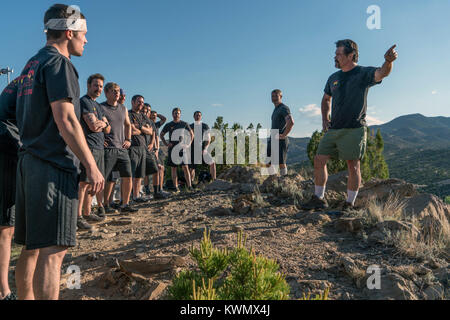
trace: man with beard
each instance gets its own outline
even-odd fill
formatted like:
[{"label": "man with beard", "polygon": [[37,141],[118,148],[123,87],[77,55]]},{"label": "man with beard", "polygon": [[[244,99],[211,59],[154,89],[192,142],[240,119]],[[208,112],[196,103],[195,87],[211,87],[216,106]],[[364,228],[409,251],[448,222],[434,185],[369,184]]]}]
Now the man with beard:
[{"label": "man with beard", "polygon": [[366,152],[367,136],[366,118],[367,104],[367,95],[370,87],[381,83],[382,79],[389,75],[393,67],[393,62],[397,59],[398,55],[395,49],[396,45],[392,46],[384,55],[385,62],[381,68],[358,66],[358,46],[354,41],[348,39],[336,41],[335,62],[335,67],[341,70],[331,75],[326,84],[322,101],[322,124],[325,134],[321,140],[314,161],[315,193],[309,202],[302,205],[302,209],[307,210],[327,209],[328,204],[325,198],[325,188],[328,177],[326,163],[332,156],[347,161],[348,173],[347,199],[342,207],[343,212],[353,207],[361,184],[360,162]]}]

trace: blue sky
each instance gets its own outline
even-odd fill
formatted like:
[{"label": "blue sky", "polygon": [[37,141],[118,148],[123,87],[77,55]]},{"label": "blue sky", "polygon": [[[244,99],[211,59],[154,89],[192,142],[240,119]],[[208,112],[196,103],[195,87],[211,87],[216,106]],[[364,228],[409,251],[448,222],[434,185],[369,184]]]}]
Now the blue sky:
[{"label": "blue sky", "polygon": [[[110,81],[118,82],[127,92],[127,108],[133,94],[141,93],[156,110],[170,117],[171,108],[177,106],[182,108],[182,119],[191,122],[194,110],[201,110],[207,123],[212,124],[217,116],[223,116],[228,123],[239,122],[246,127],[251,121],[270,128],[270,117],[273,110],[270,95],[271,89],[280,88],[284,93],[284,103],[290,107],[295,120],[292,136],[304,137],[321,128],[321,118],[318,111],[327,77],[336,71],[333,60],[336,40],[350,38],[358,43],[360,50],[360,65],[381,66],[386,49],[395,43],[399,53],[393,72],[382,84],[371,89],[368,98],[369,122],[375,124],[389,121],[401,115],[419,113],[429,116],[450,116],[450,42],[449,1],[435,0],[367,1],[363,0],[317,1],[228,0],[108,1],[70,1],[79,6],[88,19],[88,40],[83,57],[74,57],[73,62],[80,74],[80,84],[83,94],[86,89],[85,81],[90,74],[100,72]],[[44,45],[43,14],[55,1],[34,1],[10,1],[2,3],[0,67],[12,66],[16,77],[29,58]],[[366,11],[370,5],[378,5],[381,10],[381,30],[368,30],[366,23],[370,15]],[[6,86],[6,77],[0,76],[0,86]]]}]

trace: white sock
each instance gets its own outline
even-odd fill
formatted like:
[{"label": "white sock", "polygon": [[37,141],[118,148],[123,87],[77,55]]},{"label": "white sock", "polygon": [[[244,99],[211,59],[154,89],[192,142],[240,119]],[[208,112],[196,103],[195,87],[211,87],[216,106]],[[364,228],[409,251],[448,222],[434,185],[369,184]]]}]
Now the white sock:
[{"label": "white sock", "polygon": [[283,175],[283,176],[288,174],[288,172],[287,168],[281,168],[280,170],[280,174]]},{"label": "white sock", "polygon": [[347,197],[347,202],[352,204],[353,205],[354,205],[356,198],[358,194],[358,191],[355,191],[347,190],[348,198]]},{"label": "white sock", "polygon": [[321,187],[323,186],[315,186],[315,194],[318,198],[323,199],[325,194],[325,186]]}]

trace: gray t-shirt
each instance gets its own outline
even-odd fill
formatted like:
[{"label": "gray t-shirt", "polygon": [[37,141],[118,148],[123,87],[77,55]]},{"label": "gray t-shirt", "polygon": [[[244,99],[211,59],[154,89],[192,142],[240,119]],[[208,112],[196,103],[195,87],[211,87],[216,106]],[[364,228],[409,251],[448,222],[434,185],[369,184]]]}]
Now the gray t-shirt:
[{"label": "gray t-shirt", "polygon": [[[104,142],[105,140],[103,132],[92,132],[89,128],[83,117],[80,121],[87,141],[88,146],[92,149],[103,150],[104,148]],[[92,113],[96,116],[98,120],[102,120],[104,116],[103,107],[97,102],[87,95],[85,95],[80,99],[81,113],[86,114]]]},{"label": "gray t-shirt", "polygon": [[17,89],[18,81],[19,80],[15,79],[4,89],[0,96],[0,152],[9,154],[17,156],[20,145],[19,132],[17,127],[16,114],[16,105]]},{"label": "gray t-shirt", "polygon": [[103,110],[104,114],[108,121],[111,127],[110,133],[105,135],[106,148],[110,148],[123,149],[123,145],[125,141],[124,126],[126,116],[127,108],[119,103],[116,107],[109,105],[106,101],[101,104],[103,106]]},{"label": "gray t-shirt", "polygon": [[331,75],[328,80],[325,87],[324,92],[333,98],[332,99],[331,129],[354,128],[359,128],[366,125],[367,98],[368,90],[371,86],[381,83],[381,81],[377,83],[374,78],[375,72],[377,68],[373,67],[367,67],[357,66],[348,72],[339,71]]},{"label": "gray t-shirt", "polygon": [[20,135],[20,139],[23,144],[22,150],[59,168],[71,172],[78,172],[79,161],[64,141],[54,120],[51,103],[57,101],[67,99],[73,104],[75,113],[78,119],[80,118],[80,92],[77,71],[69,59],[59,53],[57,49],[51,46],[46,46],[30,59],[21,74],[17,92],[16,116]]},{"label": "gray t-shirt", "polygon": [[289,107],[288,107],[282,103],[276,107],[275,108],[271,117],[272,123],[271,129],[278,129],[280,134],[283,134],[286,128],[286,117],[291,114]]}]

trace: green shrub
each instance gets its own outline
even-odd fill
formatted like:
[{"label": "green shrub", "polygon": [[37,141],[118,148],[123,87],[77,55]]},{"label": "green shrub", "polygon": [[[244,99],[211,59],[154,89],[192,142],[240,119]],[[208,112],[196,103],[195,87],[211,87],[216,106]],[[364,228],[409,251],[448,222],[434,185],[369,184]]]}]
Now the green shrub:
[{"label": "green shrub", "polygon": [[173,283],[168,289],[170,299],[181,300],[279,300],[288,299],[290,289],[283,276],[278,272],[279,266],[275,261],[255,254],[254,249],[246,249],[246,241],[243,237],[241,232],[239,233],[236,247],[230,250],[220,250],[213,247],[210,238],[210,232],[205,231],[199,248],[192,247],[190,251],[191,255],[199,268],[195,271],[182,271],[174,278]]}]

